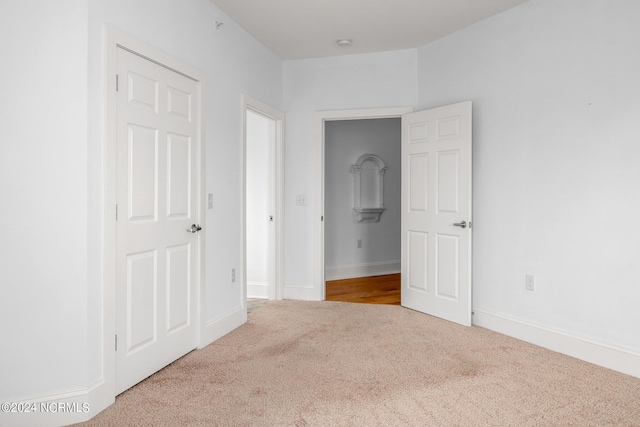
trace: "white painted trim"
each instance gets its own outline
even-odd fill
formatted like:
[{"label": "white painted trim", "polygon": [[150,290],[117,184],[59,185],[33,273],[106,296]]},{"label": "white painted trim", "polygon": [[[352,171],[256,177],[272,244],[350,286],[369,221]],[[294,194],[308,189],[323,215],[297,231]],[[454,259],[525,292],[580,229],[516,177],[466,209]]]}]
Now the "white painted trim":
[{"label": "white painted trim", "polygon": [[314,188],[313,233],[313,300],[325,300],[325,274],[324,251],[324,209],[324,169],[325,139],[324,130],[326,121],[351,120],[400,117],[405,114],[413,112],[413,107],[396,107],[390,108],[326,111],[316,112],[314,120]]},{"label": "white painted trim", "polygon": [[247,281],[247,298],[252,298],[269,299],[269,290],[267,282],[257,282]]},{"label": "white painted trim", "polygon": [[474,308],[473,324],[524,341],[591,363],[629,375],[640,378],[640,354],[631,350],[600,342],[587,338],[535,324],[511,317]]},{"label": "white painted trim", "polygon": [[286,286],[284,292],[284,299],[300,300],[307,301],[320,301],[317,297],[317,290],[313,287]]},{"label": "white painted trim", "polygon": [[89,418],[92,418],[115,402],[115,396],[112,388],[109,387],[104,378],[101,378],[88,386],[88,400],[90,408]]},{"label": "white painted trim", "polygon": [[29,412],[24,411],[23,413],[0,411],[0,425],[7,425],[19,427],[24,426],[32,426],[53,427],[78,423],[89,420],[115,401],[114,396],[110,397],[111,403],[104,405],[106,399],[102,397],[96,398],[104,387],[105,383],[102,379],[87,388],[81,388],[53,394],[29,396],[13,399],[13,403],[28,404],[30,408]]},{"label": "white painted trim", "polygon": [[401,261],[389,261],[387,262],[378,262],[361,264],[327,267],[325,269],[325,281],[376,276],[401,273]]},{"label": "white painted trim", "polygon": [[243,298],[246,311],[246,299],[249,294],[247,289],[246,274],[247,263],[246,258],[246,162],[247,141],[246,114],[248,110],[275,121],[275,146],[269,155],[273,156],[275,173],[273,194],[270,203],[273,207],[274,227],[270,230],[269,263],[268,299],[281,300],[284,294],[284,277],[285,273],[284,264],[284,226],[285,222],[284,195],[285,184],[284,179],[284,142],[285,114],[278,110],[247,95],[242,96],[242,124],[243,146],[241,174],[241,182],[243,194],[242,199],[242,234],[241,238],[242,252],[242,263],[241,267],[244,293]]},{"label": "white painted trim", "polygon": [[[104,383],[92,393],[97,406],[101,410],[114,403],[115,389],[116,361],[114,347],[114,339],[116,331],[116,280],[115,276],[116,264],[116,233],[115,212],[117,184],[116,177],[116,108],[117,104],[115,85],[118,46],[125,48],[157,63],[162,64],[198,82],[198,100],[200,112],[198,154],[200,161],[198,165],[201,180],[198,183],[198,222],[206,232],[205,193],[206,160],[205,145],[206,137],[203,117],[207,117],[205,97],[206,91],[206,75],[198,70],[160,51],[108,26],[103,26],[104,52],[104,93],[105,105],[104,128],[104,182],[105,188],[104,203],[104,227],[103,232],[104,246],[103,291],[103,373]],[[207,336],[204,321],[206,310],[206,286],[204,262],[206,242],[206,233],[198,233],[198,248],[200,253],[197,261],[198,275],[197,316],[198,320],[197,335],[198,346],[202,347]]]},{"label": "white painted trim", "polygon": [[198,347],[200,349],[205,347],[225,335],[237,328],[246,322],[246,304],[244,303],[226,314],[221,315],[206,323],[204,330],[204,338],[200,343]]}]

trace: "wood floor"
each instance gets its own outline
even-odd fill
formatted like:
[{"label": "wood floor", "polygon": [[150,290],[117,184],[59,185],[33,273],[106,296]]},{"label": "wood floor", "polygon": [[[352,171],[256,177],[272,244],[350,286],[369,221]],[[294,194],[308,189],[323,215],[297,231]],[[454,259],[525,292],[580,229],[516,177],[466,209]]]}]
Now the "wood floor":
[{"label": "wood floor", "polygon": [[401,301],[400,296],[400,287],[401,283],[400,274],[387,275],[350,279],[330,281],[326,281],[326,301],[336,301],[360,303],[400,305]]}]

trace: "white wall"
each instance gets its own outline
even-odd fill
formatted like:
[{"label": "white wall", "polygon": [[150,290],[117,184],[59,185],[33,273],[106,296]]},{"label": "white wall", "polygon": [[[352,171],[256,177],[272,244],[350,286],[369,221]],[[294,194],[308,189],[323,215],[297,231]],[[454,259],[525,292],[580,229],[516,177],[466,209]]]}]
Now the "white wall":
[{"label": "white wall", "polygon": [[[367,275],[367,266],[374,268],[383,264],[397,272],[400,260],[401,220],[401,122],[399,118],[386,119],[329,121],[325,123],[325,261],[327,280]],[[350,168],[362,154],[376,154],[386,163],[387,169],[384,174],[384,210],[378,223],[357,222],[354,213],[354,195],[353,176],[350,172]],[[357,248],[357,239],[362,239],[362,248]]]},{"label": "white wall", "polygon": [[[470,99],[474,104],[474,234],[473,291],[476,314],[496,315],[640,353],[640,311],[637,306],[640,299],[640,231],[636,225],[640,206],[640,134],[637,126],[640,115],[640,67],[638,17],[640,13],[640,2],[633,0],[565,0],[535,0],[419,49],[420,108],[425,108]],[[536,275],[535,293],[524,291],[524,273]]]},{"label": "white wall", "polygon": [[[416,49],[389,52],[291,61],[284,61],[284,91],[285,111],[287,115],[285,167],[286,171],[285,198],[286,223],[285,296],[291,295],[291,288],[314,289],[308,295],[317,295],[322,284],[313,282],[313,226],[315,218],[313,193],[316,185],[313,172],[314,114],[319,111],[411,106],[417,104],[417,62]],[[308,206],[296,206],[296,195],[306,195]]]},{"label": "white wall", "polygon": [[9,401],[36,394],[86,387],[87,379],[87,110],[87,6],[84,0],[63,0],[55,2],[43,0],[14,0],[0,3],[0,43],[3,59],[0,75],[3,83],[0,96],[0,192],[2,199],[0,214],[0,335],[2,339],[0,354],[0,402]]},{"label": "white wall", "polygon": [[246,173],[247,178],[246,187],[246,242],[248,297],[259,297],[251,293],[252,286],[266,285],[268,281],[268,265],[269,229],[268,225],[269,205],[269,151],[270,137],[273,133],[273,121],[261,115],[248,111],[246,120],[247,132]]},{"label": "white wall", "polygon": [[[242,93],[279,109],[283,108],[282,62],[206,0],[62,0],[54,2],[40,0],[4,1],[0,7],[0,32],[4,66],[0,69],[3,85],[0,107],[2,122],[0,129],[0,187],[4,203],[0,216],[0,274],[3,292],[0,302],[0,324],[3,340],[0,362],[0,399],[6,401],[85,396],[93,385],[98,386],[103,375],[103,274],[104,124],[103,28],[104,24],[125,33],[202,71],[207,77],[206,108],[206,191],[214,194],[214,210],[207,210],[206,227],[206,319],[213,327],[222,322],[227,330],[242,322],[242,277],[231,283],[231,269],[241,272],[242,162]],[[62,424],[61,419],[47,418],[31,424]],[[218,32],[215,28],[215,20],[225,23]],[[231,313],[234,319],[224,323]]]}]

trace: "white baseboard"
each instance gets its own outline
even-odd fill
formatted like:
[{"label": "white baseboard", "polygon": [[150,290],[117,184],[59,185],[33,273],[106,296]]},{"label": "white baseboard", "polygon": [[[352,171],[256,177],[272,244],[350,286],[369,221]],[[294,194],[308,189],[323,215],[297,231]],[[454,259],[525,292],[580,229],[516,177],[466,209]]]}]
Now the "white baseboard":
[{"label": "white baseboard", "polygon": [[[107,407],[111,403],[95,402],[101,399],[92,399],[90,395],[97,387],[70,390],[66,392],[53,394],[18,398],[7,401],[9,405],[9,412],[3,403],[3,409],[0,413],[0,426],[13,426],[17,427],[28,426],[55,427],[73,424],[89,420]],[[104,381],[98,385],[104,386]]]},{"label": "white baseboard", "polygon": [[268,293],[268,283],[264,282],[255,282],[247,281],[247,298],[254,298],[267,299],[269,298]]},{"label": "white baseboard", "polygon": [[114,384],[108,384],[103,377],[88,386],[88,401],[90,405],[90,411],[88,414],[88,419],[92,418],[115,402],[115,395]]},{"label": "white baseboard", "polygon": [[591,340],[590,339],[551,329],[499,314],[489,312],[474,308],[473,324],[524,341],[597,365],[629,375],[640,378],[640,353]]},{"label": "white baseboard", "polygon": [[386,262],[378,262],[353,265],[326,267],[325,270],[325,281],[336,280],[340,280],[354,278],[374,276],[390,274],[396,274],[401,272],[401,265],[400,261],[390,261]]},{"label": "white baseboard", "polygon": [[319,295],[322,291],[317,289],[313,287],[305,287],[285,286],[284,293],[284,299],[300,300],[309,301],[322,301],[324,296]]},{"label": "white baseboard", "polygon": [[203,331],[198,348],[203,348],[232,331],[246,322],[246,307],[240,306],[230,312],[229,312],[207,322]]}]

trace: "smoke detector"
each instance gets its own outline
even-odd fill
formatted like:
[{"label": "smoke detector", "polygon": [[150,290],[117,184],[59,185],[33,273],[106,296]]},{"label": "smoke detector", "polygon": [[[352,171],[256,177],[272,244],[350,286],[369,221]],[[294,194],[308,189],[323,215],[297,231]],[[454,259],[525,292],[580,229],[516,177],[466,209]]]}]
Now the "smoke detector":
[{"label": "smoke detector", "polygon": [[337,39],[337,44],[342,47],[347,47],[351,45],[352,41],[351,39],[339,39],[338,41]]}]

